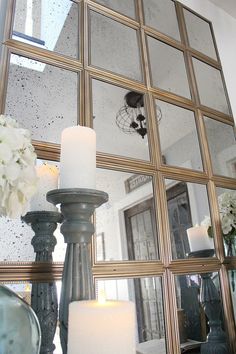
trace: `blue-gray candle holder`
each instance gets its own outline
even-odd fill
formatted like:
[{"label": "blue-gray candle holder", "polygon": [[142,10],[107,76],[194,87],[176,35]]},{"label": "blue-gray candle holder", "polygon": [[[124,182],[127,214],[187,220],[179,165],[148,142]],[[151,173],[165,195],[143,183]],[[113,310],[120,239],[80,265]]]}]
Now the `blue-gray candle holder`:
[{"label": "blue-gray candle holder", "polygon": [[73,301],[93,299],[95,298],[91,264],[91,246],[92,236],[95,230],[91,218],[95,209],[107,201],[108,197],[107,193],[97,190],[73,188],[71,189],[60,189],[47,192],[47,200],[55,205],[61,204],[61,212],[64,218],[61,229],[67,247],[62,278],[61,296],[59,310],[60,332],[60,336],[63,354],[67,354],[68,322],[68,317],[69,303]]},{"label": "blue-gray candle holder", "polygon": [[[210,329],[206,342],[201,344],[201,354],[228,354],[230,353],[225,332],[223,331],[222,326],[221,316],[222,308],[220,297],[217,289],[211,277],[213,273],[200,273],[201,278],[200,301],[202,305],[209,322],[208,322]],[[193,258],[212,257],[214,254],[214,249],[207,249],[189,253],[188,257]]]},{"label": "blue-gray candle holder", "polygon": [[[31,305],[37,316],[40,324],[42,335],[40,354],[52,354],[55,348],[53,342],[57,326],[58,312],[58,305],[56,284],[53,280],[49,282],[37,282],[32,284],[31,297]],[[29,212],[22,218],[24,222],[31,225],[31,227],[35,234],[31,242],[36,254],[35,262],[47,262],[51,263],[53,259],[52,255],[55,246],[57,242],[55,237],[53,234],[57,227],[57,223],[61,223],[63,219],[62,215],[58,212],[48,211],[32,211],[34,212]]]}]

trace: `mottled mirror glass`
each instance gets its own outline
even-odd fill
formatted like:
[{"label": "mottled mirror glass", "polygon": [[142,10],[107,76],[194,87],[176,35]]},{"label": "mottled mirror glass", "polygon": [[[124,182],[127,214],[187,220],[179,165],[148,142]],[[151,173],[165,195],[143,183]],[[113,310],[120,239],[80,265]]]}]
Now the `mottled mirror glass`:
[{"label": "mottled mirror glass", "polygon": [[17,0],[16,4],[12,38],[23,42],[32,45],[68,56],[79,58],[79,5],[69,0],[59,0],[55,1],[41,0]]},{"label": "mottled mirror glass", "polygon": [[100,291],[105,292],[107,299],[131,301],[135,303],[136,309],[136,353],[138,354],[155,353],[166,354],[165,329],[165,325],[163,309],[162,281],[161,277],[143,277],[145,278],[123,279],[102,279],[96,280],[96,287],[98,294]]},{"label": "mottled mirror glass", "polygon": [[[177,301],[177,313],[179,332],[181,352],[188,353],[192,352],[198,354],[202,353],[201,343],[206,341],[209,333],[209,327],[208,322],[209,320],[205,314],[203,306],[200,301],[200,290],[202,285],[203,279],[202,275],[198,274],[188,274],[182,275],[175,276],[176,293]],[[214,297],[216,313],[214,317],[215,321],[211,323],[217,323],[222,330],[224,330],[224,322],[223,307],[221,299],[221,291],[219,281],[219,273],[210,273],[203,276],[207,280],[203,281],[208,283],[209,290],[205,292],[208,296],[204,305],[208,304],[207,300],[213,296]],[[216,295],[217,293],[219,304],[216,300]]]},{"label": "mottled mirror glass", "polygon": [[[33,247],[31,243],[34,233],[30,226],[20,219],[11,219],[4,217],[0,217],[0,227],[1,231],[0,238],[0,262],[6,261],[7,262],[16,262],[35,261],[36,255]],[[57,241],[53,254],[53,261],[58,262],[63,262],[64,260],[66,245],[64,242],[64,238],[60,232],[60,224],[54,233]],[[52,165],[54,165],[58,167],[58,163],[51,161],[41,160],[37,159],[37,167],[45,163]],[[36,205],[35,201],[28,206],[28,211],[37,211],[34,205]],[[37,195],[34,197],[37,198]],[[45,205],[46,207],[46,200]]]},{"label": "mottled mirror glass", "polygon": [[189,42],[190,46],[195,49],[209,56],[216,60],[217,60],[217,56],[209,23],[198,16],[195,15],[191,12],[185,9],[184,8],[184,13],[187,30]]},{"label": "mottled mirror glass", "polygon": [[198,88],[200,99],[202,105],[207,106],[221,112],[228,114],[230,113],[228,103],[226,98],[226,94],[221,75],[221,72],[217,69],[194,58],[193,61],[194,67]]},{"label": "mottled mirror glass", "polygon": [[[38,307],[35,307],[32,300],[32,283],[28,282],[20,283],[14,282],[16,283],[8,283],[2,285],[4,285],[15,293],[31,306],[33,307],[34,311],[38,311]],[[54,338],[53,343],[55,345],[55,349],[53,351],[54,354],[63,354],[60,341],[60,326],[59,321],[58,321]],[[61,289],[61,281],[57,281],[55,282],[56,288],[57,299],[58,305],[60,301]],[[37,291],[36,287],[39,286],[47,286],[47,284],[51,286],[52,286],[52,282],[48,283],[48,282],[43,283],[41,282],[36,282],[38,283],[33,283],[35,288],[34,291]],[[47,317],[48,319],[49,317],[52,322],[52,316],[49,316],[49,311],[45,311],[45,325],[48,325]],[[39,288],[38,298],[40,298],[42,295]],[[52,307],[55,311],[56,307],[55,302],[54,304],[53,302]],[[48,301],[48,297],[47,299],[46,297],[44,301]],[[39,303],[42,298],[37,302]]]},{"label": "mottled mirror glass", "polygon": [[235,287],[236,275],[236,270],[229,270],[228,273],[228,275],[230,283],[231,296],[233,308],[234,319],[236,322],[236,291]]},{"label": "mottled mirror glass", "polygon": [[148,45],[150,57],[151,72],[152,76],[153,85],[159,88],[164,90],[190,99],[191,98],[188,81],[184,58],[182,51],[175,48],[153,38],[148,36]]},{"label": "mottled mirror glass", "polygon": [[97,261],[132,260],[154,260],[158,258],[157,235],[155,213],[155,208],[153,198],[153,191],[152,176],[137,174],[109,170],[97,169],[96,184],[98,190],[105,190],[109,195],[109,201],[96,210],[96,255]]},{"label": "mottled mirror glass", "polygon": [[[102,152],[145,160],[149,160],[149,153],[147,133],[148,128],[147,115],[144,105],[144,94],[125,89],[97,80],[92,80],[93,106],[93,126],[97,135],[97,151]],[[143,118],[140,122],[139,117]]]},{"label": "mottled mirror glass", "polygon": [[159,100],[155,100],[155,104],[157,111],[161,110],[162,118],[158,125],[162,154],[165,158],[163,160],[165,164],[197,170],[201,170],[203,169],[198,137],[195,120],[194,112],[182,108]]},{"label": "mottled mirror glass", "polygon": [[171,0],[144,0],[143,3],[144,8],[145,24],[177,40],[180,40],[180,36],[179,31],[178,24],[174,2]]},{"label": "mottled mirror glass", "polygon": [[210,151],[211,158],[213,170],[214,174],[226,176],[236,178],[236,143],[235,136],[234,127],[231,126],[207,117],[204,117],[204,121],[205,123],[208,143]]},{"label": "mottled mirror glass", "polygon": [[139,81],[143,80],[142,79],[139,47],[138,40],[137,31],[116,21],[93,11],[90,11],[90,40],[91,38],[90,56],[91,64],[101,68],[130,78]]},{"label": "mottled mirror glass", "polygon": [[97,0],[95,1],[105,6],[123,14],[132,18],[134,18],[136,17],[135,10],[135,0]]},{"label": "mottled mirror glass", "polygon": [[199,237],[190,240],[187,234],[188,229],[198,225],[206,225],[209,221],[211,224],[209,205],[207,190],[205,185],[180,181],[165,179],[168,214],[172,248],[172,254],[174,259],[180,259],[187,258],[189,252],[205,249],[206,242],[209,248],[214,248],[214,243],[212,238],[206,234],[203,239],[198,239]]},{"label": "mottled mirror glass", "polygon": [[41,141],[56,143],[60,143],[62,129],[77,124],[78,87],[79,89],[78,79],[79,77],[77,73],[42,63],[38,61],[12,54],[10,60],[9,76],[8,81],[6,101],[5,113],[10,115],[19,122],[22,127],[30,130],[33,139]]},{"label": "mottled mirror glass", "polygon": [[218,205],[220,216],[220,221],[222,233],[223,241],[224,241],[225,255],[229,257],[236,256],[236,190],[217,187],[216,189],[217,195]]}]

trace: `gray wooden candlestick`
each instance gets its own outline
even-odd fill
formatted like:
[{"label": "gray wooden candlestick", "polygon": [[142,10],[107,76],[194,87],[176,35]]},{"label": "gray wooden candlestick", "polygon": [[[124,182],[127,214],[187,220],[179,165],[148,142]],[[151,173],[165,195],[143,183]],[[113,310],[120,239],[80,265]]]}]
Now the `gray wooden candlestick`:
[{"label": "gray wooden candlestick", "polygon": [[[42,337],[40,354],[52,354],[55,348],[53,342],[57,325],[58,311],[58,304],[56,286],[55,282],[42,283],[32,283],[31,300],[31,305],[37,315],[41,327]],[[62,222],[63,218],[59,212],[43,211],[35,211],[33,212],[28,212],[22,219],[28,224],[30,224],[35,234],[31,242],[34,248],[36,255],[35,262],[52,262],[52,253],[57,242],[55,237],[53,234],[57,227],[57,223]]]},{"label": "gray wooden candlestick", "polygon": [[[209,320],[210,331],[207,337],[207,341],[201,345],[201,354],[228,354],[230,353],[225,333],[222,329],[221,313],[222,309],[221,302],[218,291],[211,277],[212,273],[204,273],[200,274],[201,278],[200,301],[204,309],[205,313]],[[198,251],[189,253],[189,257],[212,257],[214,254],[214,249],[207,249],[205,250]]]},{"label": "gray wooden candlestick", "polygon": [[108,196],[105,192],[88,189],[80,189],[74,188],[72,189],[63,189],[53,190],[47,193],[47,200],[56,205],[61,203],[61,211],[64,217],[64,221],[61,227],[61,231],[67,244],[67,248],[66,253],[63,272],[60,305],[59,311],[60,329],[60,335],[63,354],[67,353],[68,318],[69,303],[73,301],[93,299],[95,297],[94,290],[91,266],[91,259],[90,255],[92,235],[94,234],[94,226],[91,221],[94,210],[108,200]]}]

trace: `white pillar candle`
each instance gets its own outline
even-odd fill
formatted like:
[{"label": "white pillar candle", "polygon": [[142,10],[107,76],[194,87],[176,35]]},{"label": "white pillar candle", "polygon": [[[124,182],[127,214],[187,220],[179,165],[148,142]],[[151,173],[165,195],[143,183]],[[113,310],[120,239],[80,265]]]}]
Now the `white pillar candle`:
[{"label": "white pillar candle", "polygon": [[96,135],[94,130],[90,128],[86,127],[78,126],[73,126],[63,130],[61,139],[60,178],[60,188],[84,188],[95,189],[96,187],[95,183],[96,165]]},{"label": "white pillar candle", "polygon": [[59,188],[58,187],[58,177],[59,173],[58,168],[54,165],[47,164],[43,164],[43,165],[36,166],[36,170],[38,178],[38,182],[37,191],[36,193],[31,200],[30,205],[31,212],[32,211],[57,211],[57,208],[51,203],[47,202],[46,197],[47,192],[51,190]]},{"label": "white pillar candle", "polygon": [[68,354],[136,354],[135,343],[135,308],[134,303],[126,301],[106,301],[102,303],[93,300],[91,301],[82,301],[72,302],[69,306],[69,320],[68,343]]},{"label": "white pillar candle", "polygon": [[212,248],[212,244],[208,235],[206,226],[197,226],[187,229],[188,238],[191,252],[193,252],[206,249],[210,249]]}]

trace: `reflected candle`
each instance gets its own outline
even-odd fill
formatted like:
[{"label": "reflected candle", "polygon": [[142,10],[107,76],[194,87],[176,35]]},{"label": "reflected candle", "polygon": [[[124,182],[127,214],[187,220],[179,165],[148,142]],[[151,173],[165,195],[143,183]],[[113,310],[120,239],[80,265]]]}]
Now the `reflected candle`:
[{"label": "reflected candle", "polygon": [[87,127],[83,127],[78,125],[78,126],[69,127],[63,130],[61,138],[60,176],[60,180],[59,182],[60,188],[84,188],[95,189],[96,187],[95,179],[96,171],[96,135],[94,130]]},{"label": "reflected candle", "polygon": [[69,308],[68,350],[68,354],[136,354],[135,343],[135,308],[134,303],[127,301],[107,301],[101,302],[94,300],[89,301],[79,301],[70,303]]},{"label": "reflected candle", "polygon": [[37,192],[36,193],[31,200],[30,205],[31,212],[32,211],[57,211],[57,208],[51,203],[47,202],[46,197],[47,192],[51,190],[59,188],[58,187],[58,177],[59,173],[58,168],[54,165],[45,163],[36,167],[36,171],[38,178]]},{"label": "reflected candle", "polygon": [[207,227],[203,226],[197,226],[187,229],[187,233],[190,247],[191,252],[193,252],[212,248],[212,245],[209,237],[207,231]]}]

